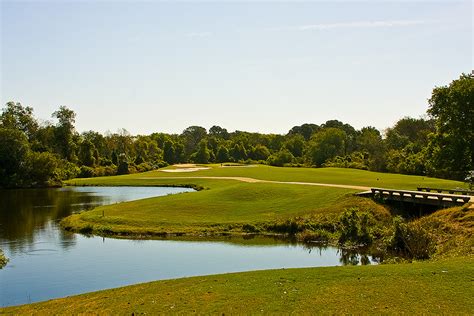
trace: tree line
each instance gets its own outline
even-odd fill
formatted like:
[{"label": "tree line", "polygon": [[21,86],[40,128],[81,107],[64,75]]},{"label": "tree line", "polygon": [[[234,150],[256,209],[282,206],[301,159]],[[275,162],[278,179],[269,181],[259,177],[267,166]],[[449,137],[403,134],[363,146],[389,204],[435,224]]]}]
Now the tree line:
[{"label": "tree line", "polygon": [[177,163],[256,163],[277,166],[339,167],[408,174],[433,176],[462,180],[474,166],[474,82],[472,74],[463,74],[447,86],[437,87],[432,92],[426,118],[403,118],[382,133],[369,125],[358,130],[349,124],[333,119],[319,125],[310,123],[292,127],[286,134],[268,134],[239,131],[230,132],[219,126],[213,126],[208,130],[200,126],[190,126],[180,134],[153,133],[149,135],[132,135],[124,129],[111,133],[102,134],[94,131],[78,133],[75,128],[76,113],[63,105],[51,115],[55,122],[39,123],[33,112],[33,108],[9,101],[0,115],[0,187],[27,187],[60,185],[62,180],[77,177],[89,177],[144,172]]}]

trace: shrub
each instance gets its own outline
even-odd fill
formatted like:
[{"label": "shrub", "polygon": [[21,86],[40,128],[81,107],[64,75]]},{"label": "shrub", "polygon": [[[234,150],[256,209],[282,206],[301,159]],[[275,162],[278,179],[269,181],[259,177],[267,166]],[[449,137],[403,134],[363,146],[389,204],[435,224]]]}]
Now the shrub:
[{"label": "shrub", "polygon": [[267,162],[269,165],[276,166],[280,166],[280,167],[293,162],[294,161],[294,157],[289,150],[285,149],[283,149],[278,152],[268,157]]},{"label": "shrub", "polygon": [[118,175],[127,174],[131,173],[129,169],[129,163],[126,161],[120,161],[117,169],[117,173]]},{"label": "shrub", "polygon": [[137,171],[140,172],[144,172],[149,171],[155,169],[153,165],[149,163],[145,162],[142,163],[136,166]]},{"label": "shrub", "polygon": [[93,227],[89,224],[88,224],[84,226],[79,229],[79,233],[83,234],[88,235],[92,234],[93,230]]},{"label": "shrub", "polygon": [[342,156],[337,156],[331,159],[326,161],[323,165],[325,167],[329,167],[350,168],[357,169],[368,170],[368,163],[369,165],[368,155],[364,155],[364,153],[359,152],[355,152],[350,155]]},{"label": "shrub", "polygon": [[112,165],[96,167],[94,170],[95,177],[96,176],[112,176],[117,174],[117,168],[116,166],[112,164]]},{"label": "shrub", "polygon": [[251,224],[245,224],[242,226],[242,230],[245,232],[252,233],[256,233],[260,231],[255,225]]},{"label": "shrub", "polygon": [[417,259],[428,259],[435,252],[435,243],[426,229],[418,222],[405,223],[401,217],[399,215],[393,219],[393,233],[388,242],[387,249],[392,252],[405,257]]},{"label": "shrub", "polygon": [[80,169],[78,176],[80,178],[87,178],[94,177],[95,175],[95,173],[94,168],[86,166],[81,166]]},{"label": "shrub", "polygon": [[1,269],[7,264],[9,260],[8,259],[4,254],[2,250],[0,248],[0,269]]},{"label": "shrub", "polygon": [[297,219],[289,219],[283,222],[278,222],[270,225],[265,228],[269,231],[293,235],[300,232],[304,230],[304,225],[300,224]]},{"label": "shrub", "polygon": [[340,216],[339,221],[340,226],[339,228],[340,232],[339,243],[342,244],[348,243],[348,242],[356,244],[370,245],[373,241],[373,237],[372,233],[370,229],[370,225],[374,222],[372,214],[365,212],[360,212],[356,209],[349,209]]},{"label": "shrub", "polygon": [[327,243],[329,242],[331,238],[331,234],[327,231],[322,229],[318,229],[314,231],[306,230],[301,233],[298,234],[298,239],[302,240],[302,241],[307,243],[312,242],[323,243]]}]

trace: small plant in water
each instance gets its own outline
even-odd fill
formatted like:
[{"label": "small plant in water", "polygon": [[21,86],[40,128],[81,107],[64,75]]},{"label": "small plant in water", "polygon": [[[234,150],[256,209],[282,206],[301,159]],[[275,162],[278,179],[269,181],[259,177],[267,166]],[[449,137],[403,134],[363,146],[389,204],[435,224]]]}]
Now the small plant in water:
[{"label": "small plant in water", "polygon": [[0,269],[2,269],[7,264],[9,260],[8,259],[4,254],[2,250],[0,248]]}]

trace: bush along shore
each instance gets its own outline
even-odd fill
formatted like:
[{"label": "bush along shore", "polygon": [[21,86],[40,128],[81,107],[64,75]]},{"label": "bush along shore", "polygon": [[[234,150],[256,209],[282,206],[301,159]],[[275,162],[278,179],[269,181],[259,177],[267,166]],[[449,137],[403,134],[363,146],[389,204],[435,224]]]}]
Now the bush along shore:
[{"label": "bush along shore", "polygon": [[2,250],[0,248],[0,269],[2,269],[7,264],[9,260],[8,259],[4,254]]},{"label": "bush along shore", "polygon": [[381,261],[422,260],[437,257],[462,256],[471,253],[474,248],[474,211],[468,205],[441,210],[419,218],[408,220],[398,216],[392,216],[387,206],[379,205],[369,199],[353,198],[352,202],[358,201],[360,205],[351,207],[340,213],[326,215],[318,214],[310,214],[294,217],[288,219],[254,223],[214,224],[208,226],[194,227],[191,231],[177,227],[168,227],[169,231],[160,229],[154,230],[127,229],[123,226],[115,227],[76,222],[74,217],[65,218],[60,224],[67,230],[87,234],[139,239],[148,238],[210,238],[220,236],[245,235],[278,235],[312,245],[335,246],[347,251],[363,252],[371,255]]}]

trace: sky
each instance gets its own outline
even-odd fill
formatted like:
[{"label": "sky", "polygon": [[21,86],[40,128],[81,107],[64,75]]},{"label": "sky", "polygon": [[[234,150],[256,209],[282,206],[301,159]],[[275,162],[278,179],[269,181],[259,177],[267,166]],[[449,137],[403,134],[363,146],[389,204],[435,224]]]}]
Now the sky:
[{"label": "sky", "polygon": [[0,107],[10,100],[33,107],[35,115],[42,120],[51,120],[51,114],[63,104],[77,112],[76,127],[78,131],[96,130],[103,133],[124,128],[133,134],[148,134],[154,132],[181,133],[187,126],[198,125],[207,128],[217,124],[231,131],[238,130],[269,133],[286,133],[291,127],[305,123],[320,124],[331,119],[337,119],[359,128],[371,125],[383,131],[404,116],[419,117],[426,113],[429,98],[434,87],[448,84],[462,73],[469,73],[473,68],[473,6],[471,1],[364,1],[305,2],[301,1],[235,1],[231,2],[169,1],[0,1],[0,55]]}]

